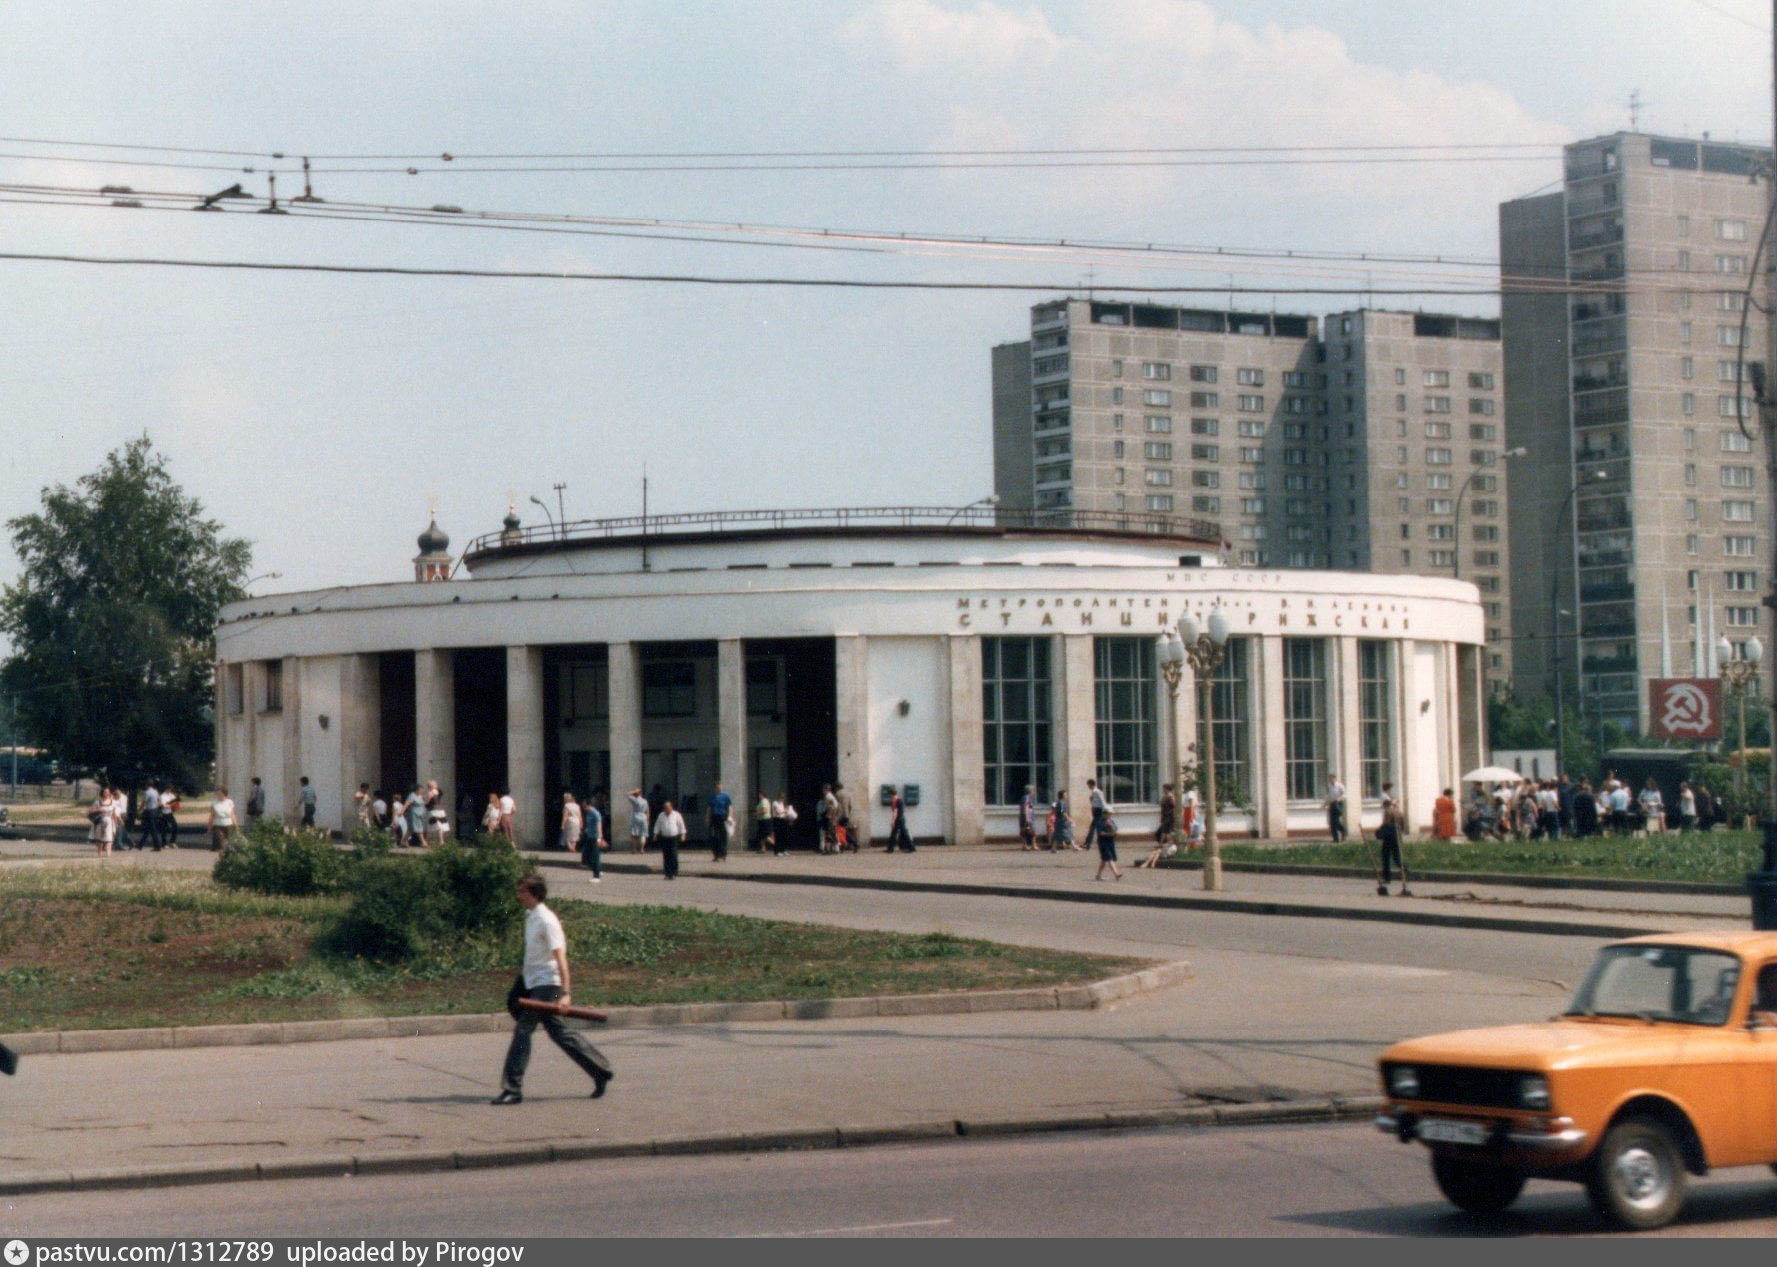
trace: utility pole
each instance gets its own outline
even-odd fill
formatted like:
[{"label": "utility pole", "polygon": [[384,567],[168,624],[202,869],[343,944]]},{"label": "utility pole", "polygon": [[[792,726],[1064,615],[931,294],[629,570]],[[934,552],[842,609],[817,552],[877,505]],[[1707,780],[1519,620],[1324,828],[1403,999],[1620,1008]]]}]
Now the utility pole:
[{"label": "utility pole", "polygon": [[[1758,393],[1767,468],[1768,523],[1772,530],[1766,544],[1766,563],[1771,589],[1764,600],[1766,608],[1777,614],[1777,560],[1772,557],[1777,548],[1777,401],[1772,394],[1777,390],[1777,253],[1768,237],[1764,244],[1767,279],[1767,338],[1763,390]],[[1762,858],[1760,871],[1749,873],[1746,881],[1751,896],[1753,928],[1761,930],[1777,930],[1777,769],[1767,760],[1767,805],[1762,823]],[[1773,27],[1771,55],[1772,131],[1772,166],[1768,170],[1766,235],[1777,220],[1777,26]],[[1771,706],[1772,733],[1777,736],[1777,690],[1772,691]],[[1773,22],[1777,22],[1777,0],[1770,5]]]},{"label": "utility pole", "polygon": [[648,478],[644,464],[642,479],[642,520],[641,543],[641,570],[647,573],[650,569],[648,550]]}]

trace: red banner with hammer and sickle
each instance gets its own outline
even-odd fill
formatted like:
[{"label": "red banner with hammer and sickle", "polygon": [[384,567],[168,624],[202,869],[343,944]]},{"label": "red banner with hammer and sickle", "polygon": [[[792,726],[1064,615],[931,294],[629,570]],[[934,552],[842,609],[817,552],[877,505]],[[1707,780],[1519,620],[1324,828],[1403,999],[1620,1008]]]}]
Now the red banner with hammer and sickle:
[{"label": "red banner with hammer and sickle", "polygon": [[1715,740],[1721,737],[1720,682],[1713,678],[1650,678],[1649,734],[1653,737],[1677,740],[1700,741]]}]

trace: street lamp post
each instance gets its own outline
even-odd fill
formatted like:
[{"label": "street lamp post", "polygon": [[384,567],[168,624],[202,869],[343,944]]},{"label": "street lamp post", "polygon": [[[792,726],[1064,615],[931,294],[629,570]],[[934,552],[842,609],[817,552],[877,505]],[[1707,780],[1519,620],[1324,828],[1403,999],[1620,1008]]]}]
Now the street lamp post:
[{"label": "street lamp post", "polygon": [[956,509],[945,522],[945,528],[955,522],[958,518],[979,507],[986,506],[990,507],[997,506],[1000,496],[996,493],[984,496]]},{"label": "street lamp post", "polygon": [[1158,641],[1157,656],[1169,698],[1168,733],[1172,758],[1173,785],[1178,799],[1175,804],[1180,808],[1175,817],[1171,843],[1176,846],[1184,843],[1182,807],[1184,791],[1184,762],[1179,740],[1177,714],[1183,669],[1186,659],[1184,645],[1170,628]]},{"label": "street lamp post", "polygon": [[552,535],[560,536],[556,526],[555,518],[550,512],[546,504],[537,497],[533,495],[528,499],[542,510],[550,527]]},{"label": "street lamp post", "polygon": [[1758,665],[1762,657],[1762,644],[1755,634],[1744,644],[1742,655],[1737,656],[1725,635],[1719,639],[1716,647],[1720,676],[1725,687],[1736,693],[1738,705],[1738,740],[1735,785],[1737,807],[1744,814],[1746,769],[1746,696],[1757,677]]},{"label": "street lamp post", "polygon": [[[1470,487],[1477,476],[1484,473],[1486,468],[1477,468],[1468,475],[1461,486],[1454,504],[1452,541],[1453,567],[1453,578],[1460,579],[1460,555],[1461,549],[1460,524],[1464,499]],[[1506,450],[1501,454],[1502,458],[1509,460],[1527,455],[1526,447],[1518,446]]]},{"label": "street lamp post", "polygon": [[1188,611],[1181,617],[1177,625],[1184,656],[1191,666],[1198,689],[1204,737],[1201,765],[1204,789],[1205,856],[1202,887],[1207,891],[1219,891],[1223,888],[1222,865],[1216,826],[1216,800],[1213,697],[1211,679],[1224,660],[1230,631],[1227,618],[1219,606],[1209,614],[1207,631],[1202,631]]}]

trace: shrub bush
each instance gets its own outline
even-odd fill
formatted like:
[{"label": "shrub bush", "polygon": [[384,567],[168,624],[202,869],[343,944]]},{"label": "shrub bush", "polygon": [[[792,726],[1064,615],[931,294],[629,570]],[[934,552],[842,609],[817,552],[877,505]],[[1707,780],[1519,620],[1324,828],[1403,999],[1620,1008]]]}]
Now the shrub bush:
[{"label": "shrub bush", "polygon": [[528,862],[501,837],[477,837],[464,844],[448,842],[435,848],[421,860],[443,898],[445,917],[451,930],[464,934],[499,933],[516,927],[523,912],[513,896],[519,879],[531,869]]},{"label": "shrub bush", "polygon": [[332,844],[323,833],[310,830],[287,831],[277,820],[262,820],[245,830],[218,858],[211,873],[217,883],[227,888],[252,890],[264,893],[297,896],[336,893],[347,889],[353,861]]},{"label": "shrub bush", "polygon": [[529,866],[501,837],[485,843],[446,843],[419,857],[392,856],[387,847],[370,843],[352,869],[352,904],[319,939],[316,947],[326,954],[384,962],[401,962],[419,957],[441,939],[478,939],[510,932],[523,914],[514,897],[515,886]]},{"label": "shrub bush", "polygon": [[431,941],[449,928],[442,893],[431,870],[407,858],[383,856],[364,859],[354,870],[353,899],[348,909],[317,939],[316,949],[327,955],[381,962],[399,962],[417,957]]}]

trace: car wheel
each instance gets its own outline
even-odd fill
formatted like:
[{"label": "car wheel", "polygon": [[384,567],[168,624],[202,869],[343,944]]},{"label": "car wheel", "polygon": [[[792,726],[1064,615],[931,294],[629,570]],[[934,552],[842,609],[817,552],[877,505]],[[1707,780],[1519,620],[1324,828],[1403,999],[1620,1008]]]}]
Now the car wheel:
[{"label": "car wheel", "polygon": [[1631,1117],[1609,1128],[1593,1160],[1587,1187],[1591,1202],[1601,1215],[1622,1226],[1634,1229],[1649,1229],[1663,1226],[1676,1216],[1685,1199],[1688,1177],[1677,1145],[1667,1127],[1652,1118]]},{"label": "car wheel", "polygon": [[1449,1201],[1467,1213],[1481,1215],[1497,1213],[1509,1206],[1520,1194],[1526,1182],[1525,1176],[1507,1169],[1434,1154],[1432,1161],[1433,1176],[1438,1188]]}]

